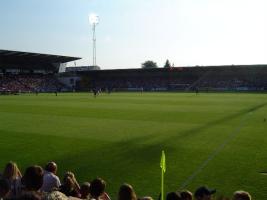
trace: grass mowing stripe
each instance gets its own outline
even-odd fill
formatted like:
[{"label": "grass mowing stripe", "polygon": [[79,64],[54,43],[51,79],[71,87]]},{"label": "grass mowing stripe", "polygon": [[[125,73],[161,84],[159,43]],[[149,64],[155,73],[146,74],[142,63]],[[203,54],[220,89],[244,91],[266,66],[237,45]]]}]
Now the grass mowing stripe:
[{"label": "grass mowing stripe", "polygon": [[251,112],[245,113],[239,124],[234,131],[230,133],[226,139],[222,142],[222,144],[217,147],[208,157],[202,164],[198,166],[191,176],[190,176],[181,184],[180,189],[184,189],[205,167],[221,152],[227,144],[228,144],[235,139],[234,138],[241,132],[241,130],[244,126],[245,122],[253,111],[255,111],[265,106],[266,104],[266,103],[255,106],[254,108],[248,109]]},{"label": "grass mowing stripe", "polygon": [[[118,189],[123,182],[131,183],[139,196],[149,195],[156,199],[159,191],[160,175],[159,161],[161,150],[165,149],[167,154],[166,191],[175,191],[210,154],[238,127],[244,115],[260,107],[259,102],[266,102],[267,94],[219,94],[213,93],[196,95],[188,93],[146,93],[142,95],[138,93],[113,93],[109,95],[102,94],[95,99],[88,94],[74,93],[56,96],[52,94],[5,96],[0,96],[0,148],[1,156],[0,165],[2,171],[5,163],[11,159],[17,162],[21,170],[34,163],[43,165],[46,161],[54,160],[58,163],[60,178],[67,169],[73,171],[80,182],[89,181],[99,175],[107,181],[107,190],[112,198],[116,198]],[[267,194],[263,192],[267,183],[267,179],[257,172],[266,169],[267,141],[266,128],[267,124],[263,120],[266,115],[266,106],[252,115],[245,121],[245,125],[234,141],[227,145],[223,149],[193,180],[186,188],[192,191],[197,187],[203,184],[207,184],[220,190],[222,194],[231,195],[233,190],[242,189],[249,191],[255,199],[267,199]]]}]

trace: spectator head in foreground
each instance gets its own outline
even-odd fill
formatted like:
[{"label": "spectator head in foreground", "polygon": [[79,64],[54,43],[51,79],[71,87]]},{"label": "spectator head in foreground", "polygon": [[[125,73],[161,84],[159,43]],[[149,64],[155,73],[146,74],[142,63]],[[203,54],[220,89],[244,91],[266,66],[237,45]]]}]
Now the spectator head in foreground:
[{"label": "spectator head in foreground", "polygon": [[93,180],[90,184],[90,193],[92,197],[93,198],[97,199],[102,195],[104,194],[106,186],[106,184],[104,180],[100,178],[97,178]]},{"label": "spectator head in foreground", "polygon": [[211,200],[212,195],[217,192],[216,191],[215,189],[209,189],[209,188],[205,186],[201,186],[203,187],[200,187],[195,191],[194,196],[196,200]]},{"label": "spectator head in foreground", "polygon": [[54,174],[56,174],[57,170],[57,164],[54,162],[50,162],[46,164],[48,165],[45,166],[45,170]]},{"label": "spectator head in foreground", "polygon": [[153,198],[149,196],[146,196],[138,198],[138,200],[153,200]]},{"label": "spectator head in foreground", "polygon": [[191,192],[187,190],[184,190],[180,193],[182,200],[193,200],[193,196]]},{"label": "spectator head in foreground", "polygon": [[171,192],[167,194],[166,199],[167,200],[182,200],[181,196],[179,192]]},{"label": "spectator head in foreground", "polygon": [[85,182],[81,185],[80,189],[81,199],[88,199],[90,192],[90,183],[89,182]]},{"label": "spectator head in foreground", "polygon": [[40,166],[34,165],[35,166],[31,166],[26,169],[23,177],[22,178],[22,183],[25,187],[26,190],[31,191],[37,191],[42,187],[43,181],[43,177],[44,173],[42,168]]},{"label": "spectator head in foreground", "polygon": [[10,161],[10,162],[7,163],[4,170],[3,175],[3,177],[9,180],[13,180],[17,178],[21,178],[22,176],[20,171],[15,162]]},{"label": "spectator head in foreground", "polygon": [[1,178],[0,181],[0,199],[7,197],[10,191],[10,186],[8,180],[4,179]]},{"label": "spectator head in foreground", "polygon": [[43,178],[43,184],[41,190],[45,192],[50,192],[56,190],[58,190],[61,184],[60,180],[57,176],[56,174],[57,170],[57,166],[55,162],[49,162],[45,167],[45,172]]},{"label": "spectator head in foreground", "polygon": [[236,191],[233,196],[233,200],[251,200],[251,196],[248,192],[242,191]]},{"label": "spectator head in foreground", "polygon": [[60,187],[60,191],[66,195],[66,196],[79,197],[80,195],[80,187],[75,177],[74,173],[73,173],[69,171],[67,172],[66,172],[63,179],[63,183]]},{"label": "spectator head in foreground", "polygon": [[118,195],[118,200],[137,200],[137,197],[133,188],[131,185],[125,183],[120,187]]},{"label": "spectator head in foreground", "polygon": [[64,194],[58,191],[54,191],[47,194],[49,195],[46,195],[45,200],[67,200],[71,199],[69,198]]},{"label": "spectator head in foreground", "polygon": [[77,181],[75,176],[73,172],[68,171],[68,172],[65,173],[63,180],[64,182],[69,179],[71,179],[72,183],[73,181],[74,187],[76,190],[80,190],[80,187],[78,181]]}]

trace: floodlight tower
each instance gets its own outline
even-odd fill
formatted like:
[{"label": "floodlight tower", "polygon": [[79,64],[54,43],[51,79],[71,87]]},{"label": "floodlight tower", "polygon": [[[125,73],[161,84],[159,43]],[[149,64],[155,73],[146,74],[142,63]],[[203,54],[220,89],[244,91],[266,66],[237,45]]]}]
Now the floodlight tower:
[{"label": "floodlight tower", "polygon": [[92,27],[93,37],[93,66],[96,66],[96,36],[95,32],[96,26],[99,22],[99,16],[95,14],[90,14],[89,17],[89,21]]}]

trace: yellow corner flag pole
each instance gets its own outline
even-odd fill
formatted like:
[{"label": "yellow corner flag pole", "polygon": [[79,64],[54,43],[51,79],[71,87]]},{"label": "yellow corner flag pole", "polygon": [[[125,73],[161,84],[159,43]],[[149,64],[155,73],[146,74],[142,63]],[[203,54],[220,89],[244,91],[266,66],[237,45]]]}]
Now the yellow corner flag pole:
[{"label": "yellow corner flag pole", "polygon": [[162,153],[160,165],[162,173],[161,178],[161,200],[164,200],[164,174],[166,171],[166,162],[164,150],[162,150]]}]

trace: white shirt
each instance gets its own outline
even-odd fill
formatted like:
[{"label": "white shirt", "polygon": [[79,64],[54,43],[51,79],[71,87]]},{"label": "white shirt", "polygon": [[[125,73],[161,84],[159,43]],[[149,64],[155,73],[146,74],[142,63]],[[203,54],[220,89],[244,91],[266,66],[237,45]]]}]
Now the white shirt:
[{"label": "white shirt", "polygon": [[61,184],[59,179],[58,176],[57,176],[51,172],[46,171],[43,177],[43,184],[41,188],[42,191],[46,192],[50,192],[55,188],[59,188]]}]

